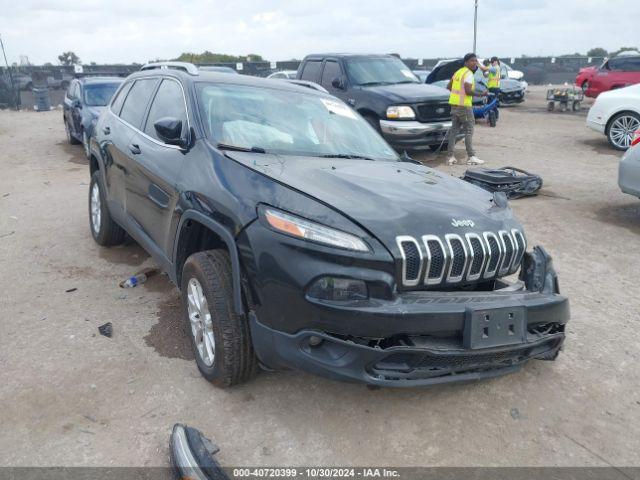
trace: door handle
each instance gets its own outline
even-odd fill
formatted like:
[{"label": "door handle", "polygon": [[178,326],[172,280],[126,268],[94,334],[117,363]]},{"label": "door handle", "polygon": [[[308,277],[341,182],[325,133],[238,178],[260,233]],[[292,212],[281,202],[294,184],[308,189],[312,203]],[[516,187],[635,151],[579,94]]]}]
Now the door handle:
[{"label": "door handle", "polygon": [[105,135],[109,135],[110,133],[110,127],[106,126],[103,128],[103,132]]},{"label": "door handle", "polygon": [[135,155],[140,154],[141,152],[139,145],[135,144],[130,144],[129,147],[130,152]]}]

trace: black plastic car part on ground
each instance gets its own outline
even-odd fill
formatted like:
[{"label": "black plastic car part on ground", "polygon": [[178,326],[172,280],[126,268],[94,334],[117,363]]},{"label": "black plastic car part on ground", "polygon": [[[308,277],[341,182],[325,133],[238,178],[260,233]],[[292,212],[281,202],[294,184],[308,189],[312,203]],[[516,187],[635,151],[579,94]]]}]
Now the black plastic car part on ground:
[{"label": "black plastic car part on ground", "polygon": [[[381,385],[414,386],[481,378],[511,372],[531,358],[554,359],[560,349],[569,315],[568,299],[559,294],[557,278],[549,256],[541,249],[528,250],[524,232],[501,194],[492,194],[468,183],[398,156],[358,114],[332,95],[280,81],[199,71],[190,64],[151,65],[127,78],[98,122],[91,144],[89,207],[91,234],[101,246],[122,242],[125,230],[148,251],[182,290],[184,312],[200,372],[216,385],[229,386],[251,378],[259,362],[266,367],[303,369],[333,378]],[[504,280],[520,271],[520,280]]]},{"label": "black plastic car part on ground", "polygon": [[85,154],[89,154],[88,145],[97,119],[111,99],[113,94],[117,89],[124,79],[117,77],[92,77],[88,76],[72,80],[69,85],[63,101],[63,118],[68,142],[72,144],[82,143],[85,147]]},{"label": "black plastic car part on ground", "polygon": [[363,116],[398,151],[430,148],[435,149],[442,144],[451,125],[450,107],[448,103],[449,93],[446,89],[425,84],[398,58],[388,55],[313,54],[306,57],[299,66],[297,78],[320,84],[333,95],[343,100]]}]

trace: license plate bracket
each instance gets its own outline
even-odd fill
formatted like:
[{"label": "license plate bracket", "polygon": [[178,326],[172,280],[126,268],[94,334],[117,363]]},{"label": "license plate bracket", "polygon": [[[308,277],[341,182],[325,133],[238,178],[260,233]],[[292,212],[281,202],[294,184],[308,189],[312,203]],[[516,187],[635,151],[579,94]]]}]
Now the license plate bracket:
[{"label": "license plate bracket", "polygon": [[503,346],[523,343],[526,339],[526,311],[524,307],[517,306],[513,307],[507,307],[480,309],[466,308],[463,338],[463,344],[466,349],[479,349]]}]

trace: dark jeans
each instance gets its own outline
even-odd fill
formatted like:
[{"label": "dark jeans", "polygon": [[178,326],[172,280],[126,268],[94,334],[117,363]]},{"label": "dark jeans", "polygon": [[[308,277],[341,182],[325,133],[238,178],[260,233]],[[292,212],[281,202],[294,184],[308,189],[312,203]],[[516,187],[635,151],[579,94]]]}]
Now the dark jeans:
[{"label": "dark jeans", "polygon": [[473,134],[475,121],[472,107],[451,106],[452,126],[449,132],[448,141],[448,152],[451,157],[454,151],[456,139],[459,133],[464,129],[465,137],[465,145],[468,157],[474,156],[475,154],[472,143]]}]

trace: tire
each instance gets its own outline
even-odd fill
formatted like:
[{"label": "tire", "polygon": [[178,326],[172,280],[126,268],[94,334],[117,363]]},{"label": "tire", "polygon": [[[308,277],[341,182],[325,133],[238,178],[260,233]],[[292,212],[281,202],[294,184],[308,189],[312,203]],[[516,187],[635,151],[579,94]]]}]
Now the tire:
[{"label": "tire", "polygon": [[65,123],[65,129],[68,143],[72,145],[76,145],[80,143],[72,134],[71,131],[68,121],[65,120],[64,125]]},{"label": "tire", "polygon": [[[254,376],[258,369],[258,362],[252,346],[248,320],[245,315],[238,315],[234,310],[231,264],[228,253],[222,249],[194,253],[186,261],[182,270],[181,291],[185,324],[190,338],[198,369],[205,378],[216,386],[224,388],[245,382]],[[198,299],[207,301],[198,307]]]},{"label": "tire", "polygon": [[490,126],[491,127],[496,127],[497,121],[497,117],[495,111],[490,111],[488,115],[488,122]]},{"label": "tire", "polygon": [[[123,242],[126,232],[112,219],[104,196],[104,192],[100,180],[100,171],[96,170],[91,177],[88,206],[89,206],[89,224],[91,233],[96,243],[102,246],[110,246],[117,245]],[[100,201],[96,206],[96,200]]]},{"label": "tire", "polygon": [[547,105],[547,109],[549,112],[554,111],[555,107],[555,103],[553,101],[549,101]]},{"label": "tire", "polygon": [[611,118],[607,125],[606,132],[607,137],[610,144],[615,149],[623,151],[628,149],[633,138],[634,131],[640,129],[640,115],[634,112],[620,112]]}]

